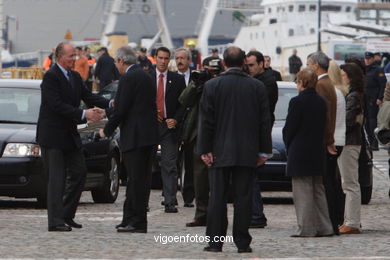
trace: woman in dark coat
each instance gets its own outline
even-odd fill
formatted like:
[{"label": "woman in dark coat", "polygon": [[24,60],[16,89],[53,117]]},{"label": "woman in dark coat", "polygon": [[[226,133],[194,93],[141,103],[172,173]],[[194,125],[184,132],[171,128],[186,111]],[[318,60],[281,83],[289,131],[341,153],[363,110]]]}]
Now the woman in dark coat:
[{"label": "woman in dark coat", "polygon": [[309,69],[304,69],[297,74],[297,87],[300,94],[296,97],[292,98],[290,102],[285,126],[283,130],[283,138],[286,145],[288,157],[287,166],[287,175],[292,177],[293,198],[297,216],[298,232],[291,237],[302,237],[329,236],[333,235],[333,229],[330,221],[322,178],[325,170],[325,157],[326,153],[325,138],[326,116],[326,104],[323,98],[318,95],[315,90],[317,79],[316,73]]}]

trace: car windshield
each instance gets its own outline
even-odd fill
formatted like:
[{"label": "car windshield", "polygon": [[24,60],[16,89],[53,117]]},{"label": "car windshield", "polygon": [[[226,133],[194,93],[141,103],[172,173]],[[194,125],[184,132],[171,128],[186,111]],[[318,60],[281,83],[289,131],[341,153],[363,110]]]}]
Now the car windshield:
[{"label": "car windshield", "polygon": [[298,94],[297,89],[293,88],[279,88],[278,90],[279,94],[278,101],[275,108],[275,120],[277,121],[281,121],[286,120],[290,99],[294,97]]},{"label": "car windshield", "polygon": [[40,90],[38,89],[12,88],[0,88],[0,122],[11,122],[32,124],[37,123],[38,118],[41,99]]}]

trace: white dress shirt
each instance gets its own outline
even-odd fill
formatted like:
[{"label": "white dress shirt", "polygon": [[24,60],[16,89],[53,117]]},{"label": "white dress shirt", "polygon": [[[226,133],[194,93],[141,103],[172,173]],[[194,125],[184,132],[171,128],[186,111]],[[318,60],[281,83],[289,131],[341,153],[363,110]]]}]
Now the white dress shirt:
[{"label": "white dress shirt", "polygon": [[186,86],[188,86],[190,78],[190,69],[187,69],[187,71],[183,73],[179,71],[178,72],[181,76],[182,74],[185,80]]}]

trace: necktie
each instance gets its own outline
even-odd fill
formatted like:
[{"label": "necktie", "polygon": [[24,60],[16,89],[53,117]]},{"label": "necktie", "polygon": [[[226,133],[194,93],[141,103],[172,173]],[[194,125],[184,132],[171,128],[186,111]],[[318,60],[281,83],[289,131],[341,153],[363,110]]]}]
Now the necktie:
[{"label": "necktie", "polygon": [[74,85],[73,81],[73,78],[70,70],[68,70],[67,73],[68,79],[71,86],[73,89],[73,83]]},{"label": "necktie", "polygon": [[164,74],[161,73],[159,76],[157,91],[156,101],[157,105],[158,115],[162,118],[164,118]]}]

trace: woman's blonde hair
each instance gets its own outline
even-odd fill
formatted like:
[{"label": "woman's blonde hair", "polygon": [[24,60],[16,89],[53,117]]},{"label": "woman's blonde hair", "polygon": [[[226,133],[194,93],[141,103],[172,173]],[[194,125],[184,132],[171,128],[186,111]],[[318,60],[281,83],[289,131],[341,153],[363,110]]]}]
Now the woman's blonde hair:
[{"label": "woman's blonde hair", "polygon": [[333,85],[338,89],[344,94],[344,97],[348,92],[348,87],[342,83],[341,70],[337,63],[333,60],[332,59],[329,63],[328,71],[328,75]]}]

